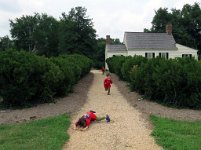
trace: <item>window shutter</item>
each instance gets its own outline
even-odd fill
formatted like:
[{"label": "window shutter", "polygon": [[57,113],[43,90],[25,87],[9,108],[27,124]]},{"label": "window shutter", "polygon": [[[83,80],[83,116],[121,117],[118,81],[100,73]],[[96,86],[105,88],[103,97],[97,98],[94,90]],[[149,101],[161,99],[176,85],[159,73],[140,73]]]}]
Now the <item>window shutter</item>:
[{"label": "window shutter", "polygon": [[166,53],[166,58],[169,59],[169,55],[170,54]]},{"label": "window shutter", "polygon": [[145,53],[145,57],[147,58],[147,53]]},{"label": "window shutter", "polygon": [[151,53],[154,55],[152,55],[154,59],[155,57],[155,53]]},{"label": "window shutter", "polygon": [[161,53],[159,53],[159,58],[161,58]]}]

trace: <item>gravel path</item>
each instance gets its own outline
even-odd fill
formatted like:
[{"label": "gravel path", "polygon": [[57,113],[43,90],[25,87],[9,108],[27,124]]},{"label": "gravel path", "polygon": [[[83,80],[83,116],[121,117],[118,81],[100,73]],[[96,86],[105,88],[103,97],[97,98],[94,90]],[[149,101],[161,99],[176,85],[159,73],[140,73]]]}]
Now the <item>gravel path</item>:
[{"label": "gravel path", "polygon": [[108,113],[113,121],[114,122],[108,123],[104,121],[97,123],[98,122],[93,123],[87,131],[74,131],[73,129],[69,129],[70,138],[69,142],[64,145],[63,150],[76,150],[80,149],[89,150],[121,150],[126,149],[149,150],[154,150],[161,149],[157,144],[156,146],[154,139],[150,136],[151,130],[146,127],[147,123],[140,116],[140,112],[129,104],[119,91],[114,83],[111,89],[111,95],[107,95],[103,88],[103,81],[104,77],[101,73],[97,71],[93,71],[94,75],[94,79],[92,85],[89,90],[87,100],[85,104],[81,110],[77,114],[73,115],[73,120],[75,121],[85,112],[89,110],[94,110],[97,112],[97,116],[102,116]]}]

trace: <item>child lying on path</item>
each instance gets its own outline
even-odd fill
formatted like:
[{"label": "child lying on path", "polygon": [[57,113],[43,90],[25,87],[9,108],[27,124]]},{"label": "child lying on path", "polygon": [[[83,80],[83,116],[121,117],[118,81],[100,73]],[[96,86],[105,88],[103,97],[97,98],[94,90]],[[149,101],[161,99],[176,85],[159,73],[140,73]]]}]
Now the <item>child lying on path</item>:
[{"label": "child lying on path", "polygon": [[97,117],[95,113],[97,112],[94,111],[88,111],[90,112],[86,112],[73,126],[73,129],[76,129],[74,130],[79,129],[84,130],[88,129],[91,122],[96,121],[100,121],[106,119],[107,122],[110,122],[110,117],[108,115],[101,117]]}]

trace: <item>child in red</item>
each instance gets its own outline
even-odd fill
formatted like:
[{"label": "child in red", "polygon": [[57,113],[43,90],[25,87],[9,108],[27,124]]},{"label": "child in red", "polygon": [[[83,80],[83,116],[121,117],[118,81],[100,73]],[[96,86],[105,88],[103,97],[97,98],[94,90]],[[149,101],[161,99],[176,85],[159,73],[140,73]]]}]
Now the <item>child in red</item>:
[{"label": "child in red", "polygon": [[105,69],[104,65],[101,69],[103,75],[104,75]]},{"label": "child in red", "polygon": [[110,90],[112,82],[110,74],[109,73],[105,76],[107,77],[104,79],[104,85],[105,91],[108,91],[108,95],[110,95]]},{"label": "child in red", "polygon": [[81,126],[82,130],[84,130],[88,129],[91,122],[96,121],[100,121],[106,119],[107,122],[110,122],[110,119],[108,115],[107,115],[103,117],[97,117],[95,113],[97,112],[94,111],[91,111],[87,112],[74,124],[73,129],[79,129]]}]

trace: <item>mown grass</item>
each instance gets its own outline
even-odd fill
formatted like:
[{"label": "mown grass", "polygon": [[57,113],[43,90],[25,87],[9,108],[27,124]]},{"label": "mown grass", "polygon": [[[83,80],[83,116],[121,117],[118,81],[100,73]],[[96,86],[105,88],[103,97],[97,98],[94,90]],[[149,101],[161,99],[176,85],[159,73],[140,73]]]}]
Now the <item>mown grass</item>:
[{"label": "mown grass", "polygon": [[69,135],[67,135],[67,130],[70,126],[70,121],[69,117],[66,116],[68,115],[62,115],[58,116],[45,119],[27,122],[28,123],[23,123],[8,125],[0,125],[0,150],[14,150],[12,149],[19,150],[61,150],[62,147],[65,142],[69,139]]},{"label": "mown grass", "polygon": [[154,128],[152,134],[155,138],[156,142],[164,148],[164,149],[169,150],[200,150],[201,148],[201,121],[178,121],[170,119],[157,117],[155,116],[150,116],[151,120],[154,126]]}]

